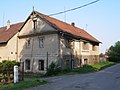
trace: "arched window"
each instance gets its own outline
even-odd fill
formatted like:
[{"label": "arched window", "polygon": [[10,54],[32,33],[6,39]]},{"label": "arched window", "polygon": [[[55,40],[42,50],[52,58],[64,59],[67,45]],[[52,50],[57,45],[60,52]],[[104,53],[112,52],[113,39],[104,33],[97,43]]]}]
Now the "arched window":
[{"label": "arched window", "polygon": [[31,60],[27,59],[25,61],[25,68],[26,70],[30,70],[30,61]]}]

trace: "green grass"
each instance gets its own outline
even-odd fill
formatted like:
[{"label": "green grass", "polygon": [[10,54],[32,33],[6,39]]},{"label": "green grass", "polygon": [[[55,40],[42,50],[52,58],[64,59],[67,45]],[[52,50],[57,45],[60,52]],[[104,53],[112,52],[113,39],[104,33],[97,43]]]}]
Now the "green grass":
[{"label": "green grass", "polygon": [[102,62],[100,63],[99,63],[92,65],[91,66],[99,70],[101,70],[111,66],[117,64],[113,62]]},{"label": "green grass", "polygon": [[95,72],[98,70],[90,65],[84,65],[83,67],[77,68],[72,71],[74,72],[79,73],[83,74],[81,73],[86,73]]},{"label": "green grass", "polygon": [[74,69],[73,71],[79,73],[89,73],[99,71],[111,66],[117,64],[113,62],[99,62],[101,63],[97,63],[92,65],[85,65],[82,67]]},{"label": "green grass", "polygon": [[80,74],[87,73],[96,72],[104,69],[111,66],[117,64],[114,62],[99,62],[101,63],[97,63],[92,65],[84,65],[83,67],[72,69],[74,70],[67,69],[69,70],[64,70],[62,74],[66,74],[69,73],[74,74],[79,73]]},{"label": "green grass", "polygon": [[2,85],[0,85],[0,90],[22,90],[27,88],[34,87],[40,85],[46,84],[47,82],[46,81],[36,80],[28,80],[26,81],[22,81],[18,83],[14,84],[14,83]]},{"label": "green grass", "polygon": [[113,62],[99,62],[101,63],[97,63],[92,65],[85,65],[81,67],[73,69],[69,69],[69,68],[63,70],[56,74],[55,75],[52,71],[51,74],[52,75],[48,75],[45,77],[53,76],[66,75],[67,75],[71,74],[69,75],[79,73],[80,74],[89,73],[96,72],[111,66],[117,64]]}]

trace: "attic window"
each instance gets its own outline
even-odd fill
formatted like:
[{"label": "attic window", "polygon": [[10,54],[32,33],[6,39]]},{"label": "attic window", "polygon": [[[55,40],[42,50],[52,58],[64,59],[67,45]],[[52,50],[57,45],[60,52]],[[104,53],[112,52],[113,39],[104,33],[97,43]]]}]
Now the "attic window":
[{"label": "attic window", "polygon": [[37,28],[37,20],[33,20],[34,26],[34,30],[38,29]]}]

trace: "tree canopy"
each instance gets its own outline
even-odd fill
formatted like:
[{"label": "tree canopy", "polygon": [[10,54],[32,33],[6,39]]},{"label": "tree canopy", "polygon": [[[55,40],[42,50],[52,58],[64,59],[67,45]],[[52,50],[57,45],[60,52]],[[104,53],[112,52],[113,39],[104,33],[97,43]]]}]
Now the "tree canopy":
[{"label": "tree canopy", "polygon": [[116,45],[113,45],[109,48],[108,53],[109,61],[118,62],[120,62],[120,41],[118,41],[114,44]]}]

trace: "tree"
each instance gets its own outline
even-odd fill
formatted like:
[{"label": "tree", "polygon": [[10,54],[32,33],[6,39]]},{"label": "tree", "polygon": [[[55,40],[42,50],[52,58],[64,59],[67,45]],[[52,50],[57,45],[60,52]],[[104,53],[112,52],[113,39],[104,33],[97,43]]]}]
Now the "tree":
[{"label": "tree", "polygon": [[118,41],[114,44],[116,45],[112,45],[109,49],[108,51],[108,55],[109,59],[108,57],[109,61],[118,62],[120,62],[120,41]]}]

